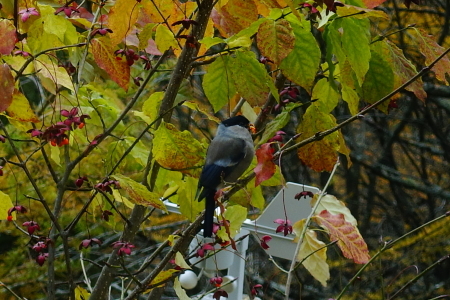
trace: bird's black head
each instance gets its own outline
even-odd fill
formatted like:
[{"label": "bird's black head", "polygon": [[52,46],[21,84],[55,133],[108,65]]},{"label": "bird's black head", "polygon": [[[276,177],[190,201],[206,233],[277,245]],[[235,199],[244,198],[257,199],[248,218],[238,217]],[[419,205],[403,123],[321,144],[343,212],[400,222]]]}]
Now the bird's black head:
[{"label": "bird's black head", "polygon": [[248,119],[241,115],[240,115],[233,117],[223,121],[222,124],[227,127],[237,125],[245,128],[249,128],[249,125],[250,123]]}]

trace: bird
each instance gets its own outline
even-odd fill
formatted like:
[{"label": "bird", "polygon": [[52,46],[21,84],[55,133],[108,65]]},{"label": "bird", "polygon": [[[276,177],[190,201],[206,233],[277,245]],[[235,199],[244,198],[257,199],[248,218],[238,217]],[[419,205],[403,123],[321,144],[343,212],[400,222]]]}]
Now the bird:
[{"label": "bird", "polygon": [[253,141],[250,131],[250,123],[248,119],[243,116],[239,115],[225,120],[220,123],[217,130],[216,135],[208,148],[204,167],[203,168],[200,177],[197,190],[197,198],[199,202],[205,199],[205,217],[203,229],[203,237],[212,237],[215,202],[214,198],[217,191],[224,187],[226,183],[235,182],[246,170],[250,165],[255,154]]}]

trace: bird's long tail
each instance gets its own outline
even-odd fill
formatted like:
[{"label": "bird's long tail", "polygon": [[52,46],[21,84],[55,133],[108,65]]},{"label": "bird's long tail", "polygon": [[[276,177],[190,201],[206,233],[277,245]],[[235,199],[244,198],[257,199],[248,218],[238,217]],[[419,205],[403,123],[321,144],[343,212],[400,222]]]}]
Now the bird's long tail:
[{"label": "bird's long tail", "polygon": [[213,192],[208,194],[205,198],[205,215],[203,232],[203,236],[206,237],[212,237],[213,227],[214,218],[215,204],[214,195],[215,197],[215,191]]}]

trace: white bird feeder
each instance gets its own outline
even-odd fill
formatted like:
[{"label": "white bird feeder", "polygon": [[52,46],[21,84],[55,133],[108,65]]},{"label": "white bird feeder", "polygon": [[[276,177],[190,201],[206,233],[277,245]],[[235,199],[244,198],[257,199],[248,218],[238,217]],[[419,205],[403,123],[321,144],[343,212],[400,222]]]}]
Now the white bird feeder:
[{"label": "white bird feeder", "polygon": [[[251,233],[256,236],[258,241],[264,235],[272,236],[272,240],[269,243],[270,248],[265,251],[275,257],[292,260],[297,245],[293,242],[294,234],[290,234],[286,236],[281,233],[276,234],[276,229],[279,225],[273,220],[287,218],[293,224],[299,220],[307,218],[311,212],[310,197],[295,199],[295,195],[303,191],[316,194],[321,191],[317,188],[296,183],[289,182],[277,194],[259,217],[255,220],[248,219],[244,221],[240,232],[233,238],[236,240],[245,235]],[[234,281],[227,287],[228,299],[223,298],[223,300],[244,300],[243,290],[246,252],[248,247],[248,237],[237,243],[237,252],[230,247],[211,256],[196,266],[202,268],[202,273],[208,276],[214,276],[217,270],[223,270],[227,269],[226,281]],[[210,238],[204,239],[201,232],[192,242],[190,246],[191,250],[206,243],[214,241]],[[170,212],[179,213],[177,205],[168,201],[165,201],[167,208]],[[212,299],[212,295],[206,295],[203,299]],[[199,260],[195,257],[191,262],[191,264]],[[216,249],[222,248],[218,244]]]}]

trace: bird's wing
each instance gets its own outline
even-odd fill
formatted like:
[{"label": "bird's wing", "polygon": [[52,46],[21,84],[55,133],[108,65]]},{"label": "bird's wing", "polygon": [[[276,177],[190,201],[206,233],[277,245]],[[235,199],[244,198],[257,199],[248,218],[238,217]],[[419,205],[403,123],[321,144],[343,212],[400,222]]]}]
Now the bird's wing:
[{"label": "bird's wing", "polygon": [[199,190],[202,189],[199,199],[200,201],[209,190],[215,190],[225,177],[232,172],[234,166],[238,164],[245,156],[245,141],[241,139],[224,138],[214,145],[215,141],[214,139],[208,151],[206,163],[202,171],[199,182]]}]

